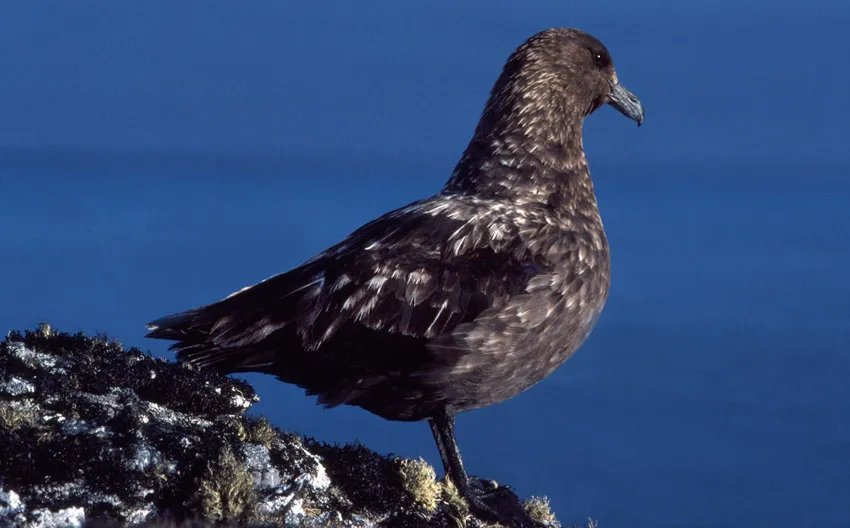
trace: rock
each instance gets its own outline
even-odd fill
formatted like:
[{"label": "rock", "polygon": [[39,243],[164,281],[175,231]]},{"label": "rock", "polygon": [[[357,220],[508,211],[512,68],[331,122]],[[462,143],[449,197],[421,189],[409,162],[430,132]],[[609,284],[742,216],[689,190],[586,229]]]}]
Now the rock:
[{"label": "rock", "polygon": [[[0,526],[67,527],[127,525],[166,526],[204,526],[215,523],[234,526],[447,527],[483,527],[487,524],[471,516],[446,484],[436,480],[434,470],[424,462],[379,455],[360,445],[333,446],[279,430],[263,419],[245,413],[258,397],[246,382],[159,359],[106,338],[56,332],[45,325],[35,331],[11,332],[0,346]],[[546,518],[551,526],[559,526],[552,516]]]}]

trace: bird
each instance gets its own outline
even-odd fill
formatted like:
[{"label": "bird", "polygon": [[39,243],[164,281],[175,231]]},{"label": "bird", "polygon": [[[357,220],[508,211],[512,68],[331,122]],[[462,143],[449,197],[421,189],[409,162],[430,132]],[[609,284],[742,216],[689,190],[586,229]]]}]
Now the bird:
[{"label": "bird", "polygon": [[300,387],[327,407],[351,404],[393,421],[428,421],[446,472],[476,515],[514,527],[534,526],[508,487],[467,475],[455,437],[455,418],[459,413],[496,404],[525,391],[552,373],[583,344],[600,315],[608,295],[611,269],[609,248],[583,146],[582,128],[585,118],[607,103],[640,126],[645,118],[643,104],[619,81],[609,51],[596,37],[574,28],[551,28],[531,36],[511,53],[493,87],[471,139],[444,187],[434,195],[389,212],[353,231],[348,237],[295,268],[245,288],[217,302],[163,317],[148,324],[148,337],[177,341],[171,346],[180,361],[226,373],[262,372]]}]

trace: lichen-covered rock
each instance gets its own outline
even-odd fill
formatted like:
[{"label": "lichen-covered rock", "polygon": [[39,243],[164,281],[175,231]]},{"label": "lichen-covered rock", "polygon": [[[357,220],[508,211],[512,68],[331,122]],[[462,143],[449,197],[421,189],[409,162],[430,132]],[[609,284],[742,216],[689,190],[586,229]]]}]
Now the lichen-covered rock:
[{"label": "lichen-covered rock", "polygon": [[184,526],[222,525],[267,526],[429,527],[486,526],[470,516],[450,486],[436,480],[433,470],[423,461],[402,460],[377,454],[360,445],[331,446],[275,429],[265,420],[244,413],[259,398],[245,382],[162,360],[102,337],[56,333],[44,324],[37,331],[11,332],[0,348],[0,526],[64,527],[113,525]]}]

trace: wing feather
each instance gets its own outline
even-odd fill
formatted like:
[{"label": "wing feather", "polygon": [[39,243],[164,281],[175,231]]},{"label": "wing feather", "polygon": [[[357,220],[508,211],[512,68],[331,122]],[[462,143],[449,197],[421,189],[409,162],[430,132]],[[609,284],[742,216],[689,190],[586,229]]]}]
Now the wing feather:
[{"label": "wing feather", "polygon": [[342,242],[311,259],[304,265],[245,289],[217,303],[153,321],[150,337],[175,339],[179,357],[192,362],[216,366],[225,371],[261,370],[276,364],[276,374],[289,358],[303,353],[340,355],[359,365],[369,365],[371,351],[361,351],[352,358],[350,337],[364,332],[381,333],[380,342],[385,343],[394,336],[426,341],[447,333],[486,310],[504,305],[511,296],[524,292],[530,278],[538,272],[537,266],[523,257],[526,253],[513,247],[493,248],[485,231],[506,232],[506,227],[483,227],[467,220],[474,215],[446,214],[450,208],[425,201],[394,211],[358,229]]}]

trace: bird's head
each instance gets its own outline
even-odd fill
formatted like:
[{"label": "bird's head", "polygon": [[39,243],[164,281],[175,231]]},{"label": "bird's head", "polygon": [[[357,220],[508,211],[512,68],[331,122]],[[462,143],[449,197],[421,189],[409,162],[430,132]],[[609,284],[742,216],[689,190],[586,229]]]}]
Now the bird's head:
[{"label": "bird's head", "polygon": [[531,114],[544,112],[550,114],[573,115],[581,119],[607,103],[640,125],[644,118],[644,109],[639,99],[619,82],[610,54],[599,40],[580,30],[564,28],[556,28],[543,31],[533,36],[515,50],[507,62],[502,75],[494,88],[493,96],[505,102],[513,95],[522,95],[522,100],[513,111],[520,114]]}]

